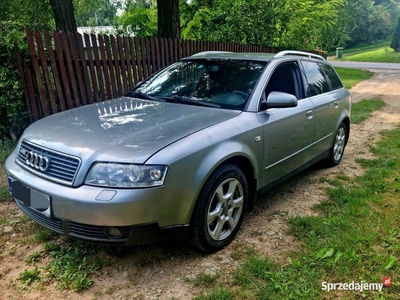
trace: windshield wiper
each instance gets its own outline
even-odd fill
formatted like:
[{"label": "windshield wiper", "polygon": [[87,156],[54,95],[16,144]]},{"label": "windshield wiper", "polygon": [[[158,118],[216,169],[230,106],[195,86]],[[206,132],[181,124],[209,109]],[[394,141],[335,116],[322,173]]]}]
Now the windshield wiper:
[{"label": "windshield wiper", "polygon": [[126,97],[133,97],[142,99],[149,100],[163,101],[163,99],[146,94],[138,91],[130,91],[127,95],[126,93]]},{"label": "windshield wiper", "polygon": [[175,95],[173,96],[168,97],[164,96],[160,96],[160,98],[165,100],[168,102],[176,103],[189,104],[193,105],[209,107],[220,108],[220,105],[213,103],[203,101],[199,100],[195,100],[188,98],[180,96]]}]

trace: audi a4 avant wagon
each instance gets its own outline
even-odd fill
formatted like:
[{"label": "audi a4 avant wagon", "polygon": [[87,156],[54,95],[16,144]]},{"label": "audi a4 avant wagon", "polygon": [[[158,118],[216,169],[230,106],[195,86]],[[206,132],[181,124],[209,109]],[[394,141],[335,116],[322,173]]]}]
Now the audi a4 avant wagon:
[{"label": "audi a4 avant wagon", "polygon": [[28,216],[41,225],[66,236],[94,242],[128,245],[165,241],[186,240],[199,249],[205,251],[216,251],[231,243],[240,228],[245,212],[251,209],[258,195],[320,160],[333,167],[341,162],[350,131],[351,98],[334,69],[323,57],[305,52],[285,51],[276,54],[214,52],[199,53],[174,63],[139,84],[124,97],[77,108],[47,117],[30,125],[22,135],[15,150],[7,159],[5,165],[11,194],[17,206]]}]

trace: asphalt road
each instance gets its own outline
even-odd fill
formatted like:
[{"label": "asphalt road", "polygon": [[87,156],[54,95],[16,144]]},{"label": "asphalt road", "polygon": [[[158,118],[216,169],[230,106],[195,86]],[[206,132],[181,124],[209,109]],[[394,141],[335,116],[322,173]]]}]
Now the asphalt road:
[{"label": "asphalt road", "polygon": [[400,63],[383,63],[363,62],[351,62],[343,61],[331,60],[329,61],[333,66],[338,67],[352,68],[369,69],[385,69],[400,70]]}]

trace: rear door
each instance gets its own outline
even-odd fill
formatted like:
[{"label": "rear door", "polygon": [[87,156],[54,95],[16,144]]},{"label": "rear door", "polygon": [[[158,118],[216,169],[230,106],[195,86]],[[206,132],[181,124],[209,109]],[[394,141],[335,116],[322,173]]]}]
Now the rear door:
[{"label": "rear door", "polygon": [[262,180],[262,186],[267,185],[280,178],[286,175],[289,176],[292,171],[304,165],[310,160],[309,147],[313,140],[314,130],[314,106],[312,102],[309,98],[305,96],[304,86],[298,62],[299,61],[283,62],[275,68],[266,86],[264,100],[267,99],[269,93],[275,91],[288,93],[296,96],[298,100],[298,107],[288,108],[276,108],[268,109],[266,101],[261,105],[258,115],[263,125],[263,166],[264,172]]},{"label": "rear door", "polygon": [[315,130],[312,151],[312,157],[315,157],[331,147],[333,134],[335,132],[340,113],[339,107],[340,95],[332,88],[332,84],[335,89],[342,88],[340,80],[338,78],[334,83],[330,81],[326,74],[329,72],[332,77],[335,73],[329,66],[322,63],[311,61],[302,60],[302,65],[304,69],[307,82],[308,89],[306,92],[315,106],[315,112],[314,116],[315,120]]}]

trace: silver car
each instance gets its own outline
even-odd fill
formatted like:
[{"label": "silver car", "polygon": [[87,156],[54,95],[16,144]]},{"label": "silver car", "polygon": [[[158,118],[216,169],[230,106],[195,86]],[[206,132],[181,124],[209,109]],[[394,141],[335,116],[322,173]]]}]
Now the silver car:
[{"label": "silver car", "polygon": [[165,68],[141,83],[125,97],[81,107],[47,117],[36,122],[26,129],[15,150],[5,163],[11,193],[18,207],[27,215],[41,225],[66,236],[95,242],[125,245],[186,239],[198,249],[211,252],[221,249],[232,241],[240,228],[245,212],[253,207],[258,195],[318,161],[334,166],[340,163],[349,136],[351,101],[350,96],[332,66],[318,55],[293,51],[285,51],[277,54],[206,52],[185,58]]}]

